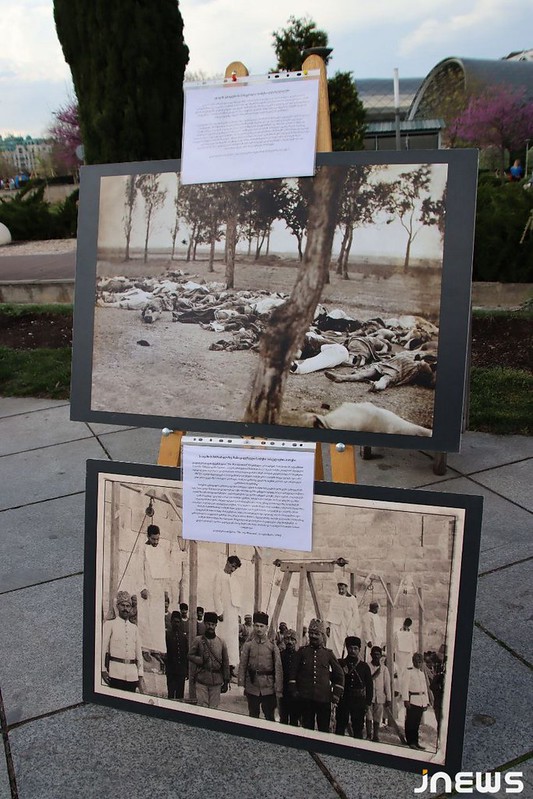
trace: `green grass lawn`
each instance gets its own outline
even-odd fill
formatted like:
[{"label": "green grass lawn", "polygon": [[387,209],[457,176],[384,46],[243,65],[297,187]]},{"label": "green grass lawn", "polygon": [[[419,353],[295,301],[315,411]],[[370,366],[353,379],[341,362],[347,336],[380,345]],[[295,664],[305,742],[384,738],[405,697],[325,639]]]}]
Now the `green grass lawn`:
[{"label": "green grass lawn", "polygon": [[533,424],[533,375],[527,371],[500,367],[475,367],[471,369],[469,420],[468,429],[499,434],[514,434],[531,435]]},{"label": "green grass lawn", "polygon": [[52,349],[16,350],[0,346],[0,394],[4,396],[37,397],[47,397],[55,399],[68,399],[70,392],[71,354],[70,348]]}]

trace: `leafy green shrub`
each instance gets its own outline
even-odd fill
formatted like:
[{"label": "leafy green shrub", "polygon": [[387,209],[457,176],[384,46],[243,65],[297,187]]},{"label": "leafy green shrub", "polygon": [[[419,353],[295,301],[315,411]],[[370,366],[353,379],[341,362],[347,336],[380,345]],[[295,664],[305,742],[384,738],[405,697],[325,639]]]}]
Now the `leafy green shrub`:
[{"label": "leafy green shrub", "polygon": [[44,200],[45,184],[33,190],[22,189],[12,198],[0,198],[0,222],[6,225],[11,234],[13,241],[26,241],[69,238],[76,235],[78,189],[60,203],[52,204]]},{"label": "leafy green shrub", "polygon": [[520,242],[530,215],[533,210],[533,189],[524,190],[521,184],[515,183],[502,184],[491,176],[482,176],[479,182],[476,221],[473,280],[482,281],[519,282],[533,282],[533,230],[529,230],[522,244]]}]

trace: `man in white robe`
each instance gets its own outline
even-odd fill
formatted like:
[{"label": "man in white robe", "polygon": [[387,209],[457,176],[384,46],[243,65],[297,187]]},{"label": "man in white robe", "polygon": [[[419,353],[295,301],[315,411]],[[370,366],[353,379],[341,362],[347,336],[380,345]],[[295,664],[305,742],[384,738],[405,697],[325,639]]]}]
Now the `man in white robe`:
[{"label": "man in white robe", "polygon": [[165,626],[165,588],[171,576],[168,553],[164,547],[160,545],[160,528],[156,525],[150,524],[147,529],[147,539],[140,552],[138,613],[137,619],[143,650],[162,654],[166,653]]},{"label": "man in white robe", "polygon": [[403,623],[401,629],[396,632],[394,636],[394,656],[398,680],[401,682],[406,669],[412,666],[412,659],[413,655],[417,650],[417,646],[415,636],[412,630],[412,619],[406,618]]},{"label": "man in white robe", "polygon": [[235,554],[228,557],[223,570],[215,573],[213,583],[213,608],[218,618],[217,635],[226,643],[230,667],[234,672],[239,663],[239,615],[241,604],[241,586],[233,573],[241,566],[241,561]]},{"label": "man in white robe", "polygon": [[356,597],[348,594],[348,584],[342,581],[337,583],[337,589],[338,593],[331,598],[327,612],[326,620],[328,635],[328,647],[332,649],[337,659],[342,656],[345,638],[349,636],[361,636],[361,623],[358,605]]},{"label": "man in white robe", "polygon": [[374,646],[379,646],[383,651],[386,646],[386,632],[384,619],[379,614],[379,603],[373,600],[369,605],[369,609],[363,620],[364,639],[369,650]]}]

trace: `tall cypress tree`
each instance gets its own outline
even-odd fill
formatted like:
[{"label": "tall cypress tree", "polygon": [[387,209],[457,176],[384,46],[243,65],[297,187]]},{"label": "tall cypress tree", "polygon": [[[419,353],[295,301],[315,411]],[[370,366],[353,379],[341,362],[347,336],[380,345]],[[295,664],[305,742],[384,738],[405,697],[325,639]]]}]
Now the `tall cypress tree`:
[{"label": "tall cypress tree", "polygon": [[183,23],[177,0],[58,0],[54,0],[54,13],[56,28],[65,58],[70,67],[79,106],[80,126],[85,149],[85,161],[90,164],[180,157],[183,108],[183,78],[189,55],[183,36]]}]

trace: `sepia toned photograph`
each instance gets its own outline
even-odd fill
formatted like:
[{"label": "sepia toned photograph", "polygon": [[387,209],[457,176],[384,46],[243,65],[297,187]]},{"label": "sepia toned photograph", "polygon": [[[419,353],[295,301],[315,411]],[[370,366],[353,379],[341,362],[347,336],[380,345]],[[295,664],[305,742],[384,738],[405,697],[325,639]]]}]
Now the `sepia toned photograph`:
[{"label": "sepia toned photograph", "polygon": [[481,518],[481,498],[408,490],[315,484],[312,552],[194,541],[183,537],[183,487],[174,470],[159,467],[88,461],[84,649],[84,699],[182,721],[411,770],[460,762],[475,595],[475,580]]},{"label": "sepia toned photograph", "polygon": [[83,308],[75,322],[72,417],[105,421],[107,413],[124,422],[184,429],[253,433],[318,440],[381,443],[454,451],[459,443],[466,362],[475,185],[475,155],[469,151],[440,152],[391,154],[345,153],[319,157],[316,177],[180,185],[179,162],[85,167],[81,183],[76,305]]}]

